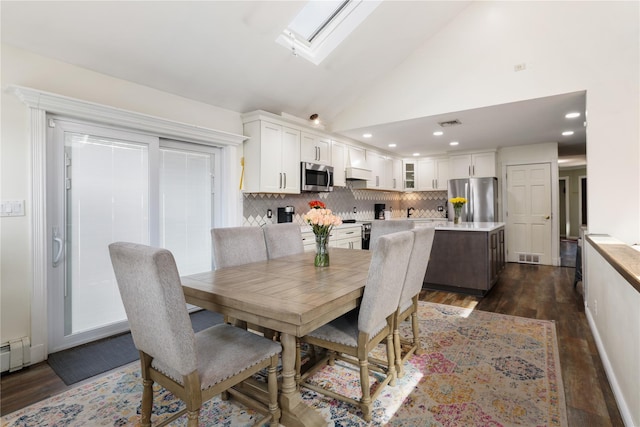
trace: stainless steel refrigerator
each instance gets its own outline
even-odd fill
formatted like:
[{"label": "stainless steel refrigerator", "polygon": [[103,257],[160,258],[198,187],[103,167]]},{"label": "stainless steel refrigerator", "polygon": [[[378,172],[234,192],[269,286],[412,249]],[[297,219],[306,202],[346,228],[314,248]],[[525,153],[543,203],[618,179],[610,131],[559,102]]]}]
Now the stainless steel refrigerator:
[{"label": "stainless steel refrigerator", "polygon": [[[485,178],[476,178],[454,179],[448,181],[448,200],[454,197],[465,197],[467,202],[463,207],[461,213],[461,222],[492,222],[497,221],[497,211],[498,207],[497,200],[498,190],[496,177],[487,177]],[[451,221],[454,216],[453,205],[448,201],[448,216]]]}]

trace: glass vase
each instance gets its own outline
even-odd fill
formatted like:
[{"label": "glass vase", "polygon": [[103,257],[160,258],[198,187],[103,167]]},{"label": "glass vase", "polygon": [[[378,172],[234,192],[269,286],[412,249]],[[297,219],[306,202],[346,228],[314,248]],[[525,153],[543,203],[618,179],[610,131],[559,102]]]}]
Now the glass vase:
[{"label": "glass vase", "polygon": [[462,221],[460,221],[462,206],[456,207],[458,206],[454,206],[454,224],[458,224]]},{"label": "glass vase", "polygon": [[329,266],[330,261],[329,257],[328,246],[329,234],[325,235],[315,235],[316,247],[316,252],[314,260],[314,265],[317,267],[322,267]]}]

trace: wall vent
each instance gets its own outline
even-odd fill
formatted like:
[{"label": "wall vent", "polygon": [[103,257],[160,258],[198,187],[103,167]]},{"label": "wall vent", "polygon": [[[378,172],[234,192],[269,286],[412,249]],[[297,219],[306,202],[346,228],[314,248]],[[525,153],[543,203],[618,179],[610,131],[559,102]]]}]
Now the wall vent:
[{"label": "wall vent", "polygon": [[518,262],[521,263],[535,264],[539,264],[541,263],[541,259],[540,254],[523,253],[519,253],[518,256]]},{"label": "wall vent", "polygon": [[450,127],[460,125],[463,123],[460,120],[456,119],[454,120],[439,122],[437,123],[442,127]]},{"label": "wall vent", "polygon": [[0,362],[1,372],[9,371],[12,372],[19,370],[30,364],[30,341],[28,337],[23,337],[7,342],[0,347]]}]

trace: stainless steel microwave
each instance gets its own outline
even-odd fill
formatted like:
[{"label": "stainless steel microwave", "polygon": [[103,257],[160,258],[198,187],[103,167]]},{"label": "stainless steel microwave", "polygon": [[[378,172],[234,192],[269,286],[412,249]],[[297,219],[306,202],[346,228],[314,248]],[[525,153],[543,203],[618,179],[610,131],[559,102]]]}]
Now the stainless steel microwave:
[{"label": "stainless steel microwave", "polygon": [[324,165],[307,162],[301,162],[301,191],[324,192],[333,191],[333,167],[331,166]]}]

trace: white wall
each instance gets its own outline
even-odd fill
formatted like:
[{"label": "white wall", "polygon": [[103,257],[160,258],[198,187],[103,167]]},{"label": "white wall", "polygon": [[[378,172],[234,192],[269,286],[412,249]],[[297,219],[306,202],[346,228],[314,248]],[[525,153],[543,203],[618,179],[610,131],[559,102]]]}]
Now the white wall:
[{"label": "white wall", "polygon": [[[240,114],[158,91],[150,88],[113,78],[71,65],[55,61],[2,44],[1,72],[2,100],[0,162],[1,196],[3,200],[26,200],[25,217],[1,217],[0,222],[0,244],[2,248],[0,303],[0,344],[15,338],[30,335],[32,273],[30,231],[31,212],[30,199],[30,181],[31,175],[29,137],[29,109],[15,96],[6,92],[6,88],[10,85],[29,87],[114,107],[235,134],[243,134]],[[241,225],[241,215],[236,222]],[[241,195],[239,191],[237,197],[241,200]]]},{"label": "white wall", "polygon": [[[333,127],[335,131],[450,112],[578,91],[587,90],[587,111],[589,126],[587,132],[589,231],[610,234],[627,243],[640,242],[640,160],[639,33],[640,2],[486,2],[474,2],[445,28],[429,40],[401,66],[340,115]],[[514,73],[514,64],[526,63],[526,70]],[[612,211],[616,211],[616,221],[611,221]],[[625,200],[625,208],[619,208],[620,200]]]},{"label": "white wall", "polygon": [[[625,423],[630,426],[640,426],[640,309],[640,295],[604,258],[587,240],[583,246],[585,253],[585,269],[587,296],[587,315],[606,370],[609,381],[616,396],[623,396],[624,402],[618,402]],[[607,238],[599,238],[604,244],[621,242]],[[612,333],[612,331],[623,331],[623,333]]]}]

